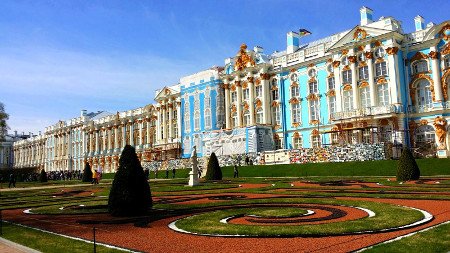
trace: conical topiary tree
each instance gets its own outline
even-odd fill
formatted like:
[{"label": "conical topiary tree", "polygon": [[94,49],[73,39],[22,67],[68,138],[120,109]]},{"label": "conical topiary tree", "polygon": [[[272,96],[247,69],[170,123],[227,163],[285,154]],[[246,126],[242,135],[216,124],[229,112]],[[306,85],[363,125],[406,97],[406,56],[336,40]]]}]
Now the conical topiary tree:
[{"label": "conical topiary tree", "polygon": [[47,182],[48,180],[47,175],[44,169],[42,169],[40,175],[39,179],[41,183],[42,182]]},{"label": "conical topiary tree", "polygon": [[89,163],[86,163],[83,173],[82,182],[92,182],[92,174],[93,174],[90,166]]},{"label": "conical topiary tree", "polygon": [[222,173],[217,157],[214,152],[212,152],[208,162],[206,175],[205,178],[207,180],[222,180]]},{"label": "conical topiary tree", "polygon": [[145,176],[143,169],[139,161],[134,148],[130,145],[126,145],[122,152],[119,162],[119,167],[115,175],[110,192],[108,204],[109,213],[115,216],[129,216],[142,215],[146,214],[149,209],[152,205],[152,202],[150,188]]},{"label": "conical topiary tree", "polygon": [[398,163],[397,172],[397,181],[401,181],[418,180],[420,176],[420,171],[418,166],[409,148],[404,148]]}]

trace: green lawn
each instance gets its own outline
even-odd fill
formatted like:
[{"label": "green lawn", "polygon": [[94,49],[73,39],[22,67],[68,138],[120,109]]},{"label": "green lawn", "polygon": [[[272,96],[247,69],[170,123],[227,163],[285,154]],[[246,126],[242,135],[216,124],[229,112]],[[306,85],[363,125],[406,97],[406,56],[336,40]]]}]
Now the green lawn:
[{"label": "green lawn", "polygon": [[[296,177],[319,176],[390,176],[395,177],[397,169],[397,160],[384,160],[382,161],[346,162],[340,163],[318,163],[296,164],[263,165],[245,166],[239,167],[239,177]],[[421,176],[450,175],[450,159],[427,158],[429,159],[416,159],[417,162],[421,171]],[[223,167],[222,170],[224,177],[233,177],[233,167],[229,166],[227,167]]]},{"label": "green lawn", "polygon": [[[3,232],[2,237],[6,239],[36,250],[43,252],[53,253],[68,252],[69,248],[71,252],[93,252],[93,244],[72,239],[48,233],[42,232],[37,230],[15,225],[8,223],[3,223]],[[102,246],[97,245],[96,249],[98,253],[99,252],[125,252],[123,251],[109,248]]]},{"label": "green lawn", "polygon": [[418,233],[412,236],[401,239],[400,240],[385,244],[381,244],[365,251],[366,252],[423,252],[421,253],[430,252],[450,252],[450,223],[447,223],[426,231]]}]

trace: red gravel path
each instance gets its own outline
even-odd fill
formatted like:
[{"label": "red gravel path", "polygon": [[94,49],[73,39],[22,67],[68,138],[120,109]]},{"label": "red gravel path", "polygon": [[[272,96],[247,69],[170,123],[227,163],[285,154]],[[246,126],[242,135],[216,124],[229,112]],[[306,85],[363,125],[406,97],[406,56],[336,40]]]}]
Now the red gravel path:
[{"label": "red gravel path", "polygon": [[[418,200],[381,199],[363,198],[352,198],[342,197],[341,199],[350,199],[379,202],[390,203],[419,208],[427,211],[436,216],[434,220],[426,224],[413,228],[397,231],[384,233],[316,238],[227,238],[199,236],[177,233],[166,226],[177,218],[169,218],[156,221],[150,224],[147,228],[136,227],[131,224],[107,225],[103,224],[97,225],[97,240],[104,243],[149,252],[268,252],[346,252],[355,250],[406,234],[446,221],[450,220],[450,201]],[[3,212],[4,219],[73,236],[81,237],[89,240],[93,239],[91,226],[80,225],[75,221],[88,217],[92,219],[93,215],[88,216],[78,215],[29,215],[23,214],[22,210],[8,210]],[[108,215],[95,215],[99,220],[108,219]],[[237,195],[246,195],[241,193]]]}]

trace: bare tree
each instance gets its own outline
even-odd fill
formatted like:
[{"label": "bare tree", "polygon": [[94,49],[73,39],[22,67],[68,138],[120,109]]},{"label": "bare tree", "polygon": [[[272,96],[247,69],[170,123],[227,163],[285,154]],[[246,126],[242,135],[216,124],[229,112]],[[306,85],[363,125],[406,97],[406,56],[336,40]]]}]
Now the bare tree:
[{"label": "bare tree", "polygon": [[4,140],[6,133],[9,128],[6,121],[9,119],[9,116],[5,111],[4,105],[1,101],[0,104],[0,140]]}]

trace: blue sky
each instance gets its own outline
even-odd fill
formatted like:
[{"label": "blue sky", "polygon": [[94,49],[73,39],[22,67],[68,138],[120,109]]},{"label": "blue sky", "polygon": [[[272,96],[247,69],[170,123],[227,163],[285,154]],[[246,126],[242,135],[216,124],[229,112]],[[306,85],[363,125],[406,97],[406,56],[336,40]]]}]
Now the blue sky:
[{"label": "blue sky", "polygon": [[226,57],[234,56],[243,42],[252,47],[256,45],[262,46],[267,53],[286,48],[286,32],[304,27],[314,34],[302,39],[302,43],[317,39],[352,28],[359,23],[359,8],[364,5],[373,9],[375,20],[382,16],[392,16],[403,22],[403,29],[407,32],[414,31],[413,18],[420,13],[427,22],[439,23],[449,19],[450,1],[355,1],[300,1],[266,0],[252,1],[238,0],[168,1],[94,1],[19,1],[1,0],[0,5],[0,98],[10,116],[9,124],[12,131],[38,132],[61,119],[65,120],[78,116],[82,108],[91,111],[103,110],[114,112],[136,108],[153,102],[155,90],[164,86],[177,83],[180,77],[217,65],[223,65]]}]

